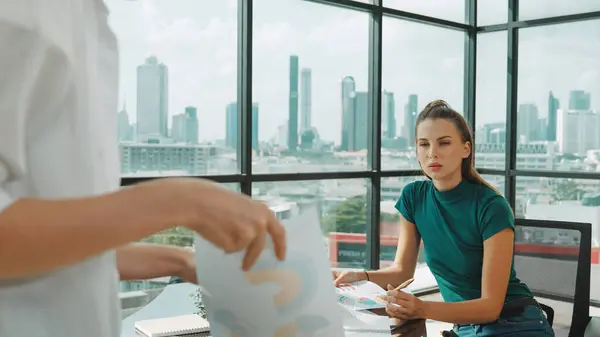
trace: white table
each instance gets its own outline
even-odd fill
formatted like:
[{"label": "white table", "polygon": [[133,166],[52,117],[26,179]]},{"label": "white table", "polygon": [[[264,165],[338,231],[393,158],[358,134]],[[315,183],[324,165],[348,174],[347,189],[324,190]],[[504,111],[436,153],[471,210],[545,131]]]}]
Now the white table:
[{"label": "white table", "polygon": [[[140,337],[135,332],[134,325],[136,321],[176,316],[190,314],[197,311],[192,299],[189,294],[195,291],[197,287],[193,285],[185,283],[168,285],[163,292],[155,299],[137,312],[123,320],[121,337]],[[440,323],[441,322],[427,321],[426,325],[428,337],[439,336],[439,332],[443,330],[448,330],[452,328],[452,324]],[[345,337],[378,337],[385,336],[385,334],[379,333],[351,332],[346,332]]]}]

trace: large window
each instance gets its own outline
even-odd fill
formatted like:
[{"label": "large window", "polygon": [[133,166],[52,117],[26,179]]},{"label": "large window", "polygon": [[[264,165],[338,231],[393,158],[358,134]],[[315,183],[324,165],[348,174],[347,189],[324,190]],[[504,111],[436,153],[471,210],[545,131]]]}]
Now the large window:
[{"label": "large window", "polygon": [[120,108],[118,112],[118,136],[120,141],[122,174],[126,177],[184,175],[211,175],[235,173],[237,169],[237,113],[235,109],[237,68],[236,64],[237,12],[235,1],[219,1],[204,3],[191,0],[177,1],[176,6],[169,0],[138,1],[108,0],[107,4],[111,12],[110,23],[119,41],[120,61]]},{"label": "large window", "polygon": [[368,142],[369,101],[368,82],[368,47],[369,17],[367,13],[297,0],[255,0],[254,4],[253,79],[252,92],[257,111],[258,128],[252,130],[252,138],[257,139],[258,153],[253,161],[253,172],[260,173],[345,171],[366,169],[366,157]]},{"label": "large window", "polygon": [[[509,24],[493,26],[480,25],[477,40],[477,75],[476,98],[477,145],[482,151],[477,153],[476,164],[485,173],[504,173],[503,186],[517,217],[522,218],[579,222],[592,224],[592,267],[591,284],[597,283],[600,276],[599,261],[600,185],[599,165],[600,141],[597,131],[600,127],[600,121],[595,100],[600,94],[599,68],[596,55],[600,52],[600,12],[584,12],[600,9],[593,1],[576,1],[567,6],[559,1],[522,1],[517,11],[510,11]],[[531,239],[531,245],[542,246],[552,254],[558,249],[579,244],[580,237],[571,233],[549,229],[539,229]],[[600,302],[600,294],[592,291],[592,301]],[[501,137],[493,138],[492,129],[503,133]],[[545,19],[524,23],[519,20]],[[550,17],[569,14],[570,17]],[[497,154],[490,153],[491,149],[496,149]]]},{"label": "large window", "polygon": [[[299,215],[308,208],[316,208],[320,216],[320,223],[307,223],[306,226],[319,225],[323,235],[323,248],[329,252],[331,266],[341,268],[367,268],[367,246],[364,241],[367,228],[367,179],[338,179],[336,180],[319,180],[284,182],[271,183],[265,182],[254,184],[252,194],[253,198],[265,202],[274,212],[278,219],[283,220]],[[350,241],[343,240],[350,237]],[[362,237],[363,243],[359,242]]]},{"label": "large window", "polygon": [[476,100],[476,125],[474,129],[476,149],[476,166],[479,168],[504,169],[506,160],[506,99],[507,35],[505,31],[481,34],[477,37]]},{"label": "large window", "polygon": [[382,52],[381,140],[382,148],[382,169],[387,170],[414,170],[419,168],[416,158],[415,143],[415,126],[417,115],[429,102],[438,99],[445,100],[458,111],[463,111],[464,51],[465,32],[457,30],[451,30],[389,17],[383,17]]},{"label": "large window", "polygon": [[591,172],[596,171],[600,156],[600,117],[597,113],[598,104],[597,99],[600,95],[600,66],[597,55],[600,50],[600,20],[589,21],[522,29],[519,33],[519,53],[517,130],[518,142],[522,149],[517,158],[517,168],[527,170],[545,170]]},{"label": "large window", "polygon": [[[136,1],[108,0],[111,25],[118,38],[121,57],[121,106],[118,112],[123,181],[124,185],[156,177],[189,175],[208,178],[267,203],[281,220],[317,206],[323,238],[333,268],[377,268],[389,264],[395,252],[398,214],[394,207],[404,185],[420,177],[413,147],[416,116],[430,100],[443,99],[467,118],[476,136],[476,166],[490,184],[504,194],[518,217],[587,222],[593,225],[594,246],[599,247],[600,141],[596,99],[600,94],[600,7],[593,0],[564,5],[531,0],[511,1],[480,0],[475,14],[475,0],[429,1],[363,0],[230,0],[224,1],[166,0]],[[193,241],[191,232],[178,228],[151,236],[146,241],[189,246]],[[142,290],[152,298],[166,280],[123,285],[123,291]],[[421,255],[419,268],[423,271],[421,290],[435,284]],[[551,246],[570,244],[567,237],[542,242]],[[598,283],[598,271],[592,273],[592,283]],[[508,7],[520,3],[519,10]]]}]

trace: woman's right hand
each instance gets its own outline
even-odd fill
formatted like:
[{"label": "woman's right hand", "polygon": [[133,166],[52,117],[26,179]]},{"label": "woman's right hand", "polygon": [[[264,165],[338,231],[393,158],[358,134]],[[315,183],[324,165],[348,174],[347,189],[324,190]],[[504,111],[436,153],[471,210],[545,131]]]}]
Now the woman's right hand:
[{"label": "woman's right hand", "polygon": [[340,271],[332,270],[332,274],[335,286],[337,287],[342,284],[346,284],[365,280],[367,279],[365,271],[353,271],[355,270]]},{"label": "woman's right hand", "polygon": [[204,179],[192,178],[165,178],[150,181],[139,185],[145,185],[146,191],[156,202],[155,207],[165,207],[165,212],[160,213],[168,215],[166,221],[175,226],[182,226],[193,230],[212,243],[226,252],[230,253],[247,250],[243,261],[243,267],[246,271],[255,263],[266,244],[266,232],[270,235],[273,243],[275,254],[281,261],[285,258],[286,246],[285,230],[268,206],[243,194],[231,191],[213,182]]}]

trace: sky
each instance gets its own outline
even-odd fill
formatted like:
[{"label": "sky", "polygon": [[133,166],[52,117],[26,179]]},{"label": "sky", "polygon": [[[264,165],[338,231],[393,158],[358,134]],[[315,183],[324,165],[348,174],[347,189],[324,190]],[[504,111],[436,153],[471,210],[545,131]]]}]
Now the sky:
[{"label": "sky", "polygon": [[[198,108],[200,141],[212,141],[225,138],[225,106],[236,100],[237,0],[105,0],[111,12],[109,21],[119,41],[121,105],[125,104],[131,121],[136,121],[136,69],[149,55],[154,55],[169,68],[169,116],[182,113],[189,104]],[[288,113],[289,55],[298,55],[300,67],[312,69],[312,122],[323,139],[339,143],[341,134],[341,80],[345,75],[354,77],[358,91],[367,91],[369,17],[367,13],[299,0],[254,0],[253,83],[253,101],[259,103],[259,139],[264,142],[277,134],[277,127],[286,123]],[[404,117],[404,107],[410,94],[418,94],[420,109],[433,99],[444,99],[459,111],[463,110],[464,55],[465,36],[463,32],[386,17],[383,23],[383,89],[395,93],[397,130],[401,130]],[[600,86],[600,20],[524,29],[520,32],[518,102],[537,104],[542,118],[547,115],[548,92],[552,90],[563,106],[568,105],[569,91],[575,89],[591,92],[593,110],[599,108]],[[476,124],[505,121],[506,109],[507,32],[497,32],[478,35]],[[460,22],[464,22],[464,0],[385,0],[386,6]],[[600,9],[600,2],[596,0],[521,0],[520,14],[526,19]],[[479,0],[479,25],[503,23],[507,15],[506,1]]]}]

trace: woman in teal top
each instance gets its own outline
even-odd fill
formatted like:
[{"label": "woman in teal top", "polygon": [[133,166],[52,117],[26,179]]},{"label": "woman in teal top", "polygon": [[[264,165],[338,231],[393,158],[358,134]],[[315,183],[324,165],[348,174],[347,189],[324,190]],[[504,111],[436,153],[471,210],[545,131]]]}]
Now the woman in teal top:
[{"label": "woman in teal top", "polygon": [[[433,101],[419,115],[416,122],[416,144],[418,161],[428,180],[411,182],[403,190],[396,207],[401,215],[397,253],[393,267],[376,271],[334,273],[336,284],[351,282],[359,280],[369,280],[389,289],[387,312],[390,316],[405,320],[410,319],[426,319],[454,323],[454,333],[459,336],[554,336],[552,329],[527,286],[517,278],[513,265],[514,229],[514,215],[505,198],[494,188],[484,181],[474,168],[474,150],[472,133],[463,117],[442,101]],[[413,277],[416,267],[419,244],[422,238],[424,245],[426,261],[438,284],[444,302],[433,302],[425,301],[405,292],[394,290],[396,286]]]}]

